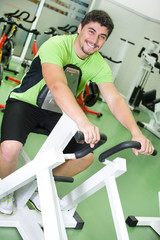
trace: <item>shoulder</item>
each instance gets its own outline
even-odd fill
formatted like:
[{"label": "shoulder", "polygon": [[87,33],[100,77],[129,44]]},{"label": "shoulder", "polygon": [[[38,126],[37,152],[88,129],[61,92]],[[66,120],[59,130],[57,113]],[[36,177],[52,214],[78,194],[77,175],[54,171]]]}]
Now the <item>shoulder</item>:
[{"label": "shoulder", "polygon": [[90,56],[89,63],[90,61],[90,66],[93,67],[94,65],[94,71],[96,71],[100,73],[101,71],[110,72],[111,72],[110,66],[108,64],[101,54],[99,52],[95,52],[94,54]]},{"label": "shoulder", "polygon": [[76,36],[68,35],[59,35],[61,36],[56,36],[52,37],[43,44],[42,45],[39,50],[38,53],[41,61],[41,65],[43,63],[51,63],[56,64],[62,67],[62,66],[66,65],[65,64],[68,60],[71,54],[71,50],[73,47],[73,42]]},{"label": "shoulder", "polygon": [[110,67],[106,61],[99,52],[97,52],[91,56],[91,63],[89,71],[90,71],[92,79],[91,77],[91,79],[98,84],[108,82],[113,82],[112,72]]},{"label": "shoulder", "polygon": [[64,46],[73,42],[76,36],[74,35],[59,35],[52,37],[45,42],[44,42],[40,48],[47,46],[59,46],[57,45],[63,46],[64,44]]}]

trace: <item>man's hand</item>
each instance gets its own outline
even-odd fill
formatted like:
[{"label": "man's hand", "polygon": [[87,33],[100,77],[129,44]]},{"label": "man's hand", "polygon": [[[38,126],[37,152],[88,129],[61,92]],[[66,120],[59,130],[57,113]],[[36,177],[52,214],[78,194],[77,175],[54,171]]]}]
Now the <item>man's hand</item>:
[{"label": "man's hand", "polygon": [[83,132],[84,136],[84,139],[87,144],[90,144],[90,147],[93,148],[96,143],[100,140],[100,137],[99,128],[93,124],[87,119],[84,120],[77,123],[77,124],[80,131]]},{"label": "man's hand", "polygon": [[143,134],[139,134],[141,135],[133,136],[132,140],[135,141],[140,142],[141,146],[141,149],[137,150],[138,149],[132,149],[135,155],[138,156],[139,153],[146,155],[151,155],[153,153],[154,149],[153,145],[152,144],[149,139],[147,139]]}]

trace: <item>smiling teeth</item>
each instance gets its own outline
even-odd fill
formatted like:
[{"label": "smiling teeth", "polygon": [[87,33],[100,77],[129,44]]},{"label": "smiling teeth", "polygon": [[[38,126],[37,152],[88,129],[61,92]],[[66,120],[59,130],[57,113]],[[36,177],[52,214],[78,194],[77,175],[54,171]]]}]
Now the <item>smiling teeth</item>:
[{"label": "smiling teeth", "polygon": [[92,45],[88,43],[89,47],[94,48],[94,45]]}]

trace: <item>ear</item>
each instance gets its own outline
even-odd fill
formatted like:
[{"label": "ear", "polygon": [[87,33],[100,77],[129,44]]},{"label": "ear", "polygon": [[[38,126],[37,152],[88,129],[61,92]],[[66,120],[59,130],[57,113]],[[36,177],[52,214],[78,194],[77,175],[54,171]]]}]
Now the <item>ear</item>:
[{"label": "ear", "polygon": [[78,34],[81,32],[82,28],[82,24],[80,23],[78,27],[78,31],[77,29]]}]

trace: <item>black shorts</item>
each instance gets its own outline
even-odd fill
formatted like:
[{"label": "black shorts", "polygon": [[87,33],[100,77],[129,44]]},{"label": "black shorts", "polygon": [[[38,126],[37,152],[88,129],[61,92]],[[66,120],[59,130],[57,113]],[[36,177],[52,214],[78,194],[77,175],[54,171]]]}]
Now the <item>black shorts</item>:
[{"label": "black shorts", "polygon": [[[6,140],[16,140],[20,142],[24,145],[28,136],[30,132],[35,132],[36,129],[43,129],[43,132],[45,132],[45,135],[49,135],[52,130],[62,115],[62,114],[45,110],[39,108],[33,105],[24,102],[22,101],[9,99],[11,100],[7,101],[6,108],[4,112],[4,114],[1,127],[1,142],[5,141]],[[65,150],[65,152],[69,153],[73,153],[75,148],[76,150],[79,144],[75,141],[74,137],[73,137],[70,142],[67,146]]]}]

